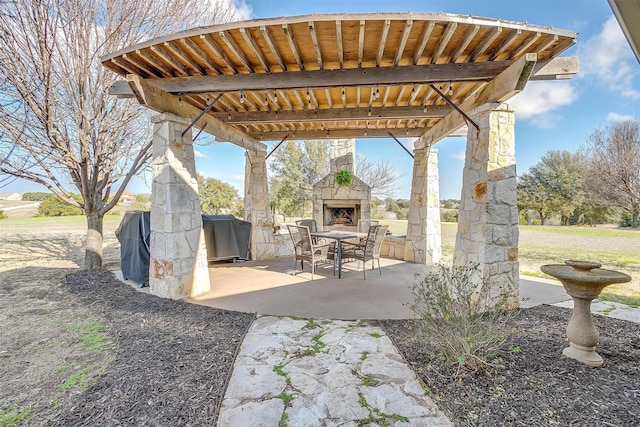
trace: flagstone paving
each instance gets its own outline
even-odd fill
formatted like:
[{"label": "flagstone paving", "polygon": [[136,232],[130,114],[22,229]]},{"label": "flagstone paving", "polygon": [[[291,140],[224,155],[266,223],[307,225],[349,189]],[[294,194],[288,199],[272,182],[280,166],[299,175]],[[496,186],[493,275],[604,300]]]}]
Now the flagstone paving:
[{"label": "flagstone paving", "polygon": [[365,424],[399,426],[453,426],[449,420],[426,395],[422,384],[381,328],[365,321],[319,320],[269,316],[261,316],[254,321],[241,345],[219,414],[218,426],[230,427],[263,426],[357,426]]}]

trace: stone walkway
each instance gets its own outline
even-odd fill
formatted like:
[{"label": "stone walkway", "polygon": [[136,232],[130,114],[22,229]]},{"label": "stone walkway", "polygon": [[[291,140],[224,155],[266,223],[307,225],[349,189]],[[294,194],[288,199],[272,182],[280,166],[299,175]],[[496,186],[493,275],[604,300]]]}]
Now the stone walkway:
[{"label": "stone walkway", "polygon": [[399,426],[453,426],[448,419],[425,394],[420,381],[403,359],[383,330],[364,321],[318,320],[268,316],[260,316],[253,322],[241,346],[219,415],[218,427],[337,426],[356,426],[364,424]]}]

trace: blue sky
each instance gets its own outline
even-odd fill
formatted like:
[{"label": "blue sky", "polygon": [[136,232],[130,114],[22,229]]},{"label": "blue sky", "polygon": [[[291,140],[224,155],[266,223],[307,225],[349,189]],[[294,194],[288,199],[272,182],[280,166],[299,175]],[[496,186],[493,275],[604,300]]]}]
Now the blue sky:
[{"label": "blue sky", "polygon": [[[576,150],[596,128],[609,126],[613,121],[640,117],[640,67],[620,29],[606,0],[528,0],[422,1],[399,0],[390,1],[364,0],[247,0],[235,3],[249,19],[318,13],[411,11],[416,12],[442,12],[510,20],[574,31],[578,33],[577,44],[561,56],[578,56],[580,72],[573,79],[566,81],[529,83],[525,91],[508,102],[516,106],[516,153],[518,173],[525,173],[529,167],[538,162],[543,153],[552,149]],[[197,145],[197,170],[205,176],[218,178],[231,184],[243,195],[244,165],[244,151],[230,143],[213,143],[206,145]],[[412,167],[412,159],[391,139],[357,139],[356,152],[370,160],[388,160],[401,176],[398,180],[400,190],[396,197],[409,198]],[[438,143],[440,168],[440,198],[459,198],[465,145],[465,138],[446,138]],[[133,192],[150,192],[150,178],[133,182],[129,189]],[[17,181],[1,191],[43,191],[38,188]],[[412,140],[402,140],[407,148],[412,148]],[[269,150],[276,143],[268,143]]]}]

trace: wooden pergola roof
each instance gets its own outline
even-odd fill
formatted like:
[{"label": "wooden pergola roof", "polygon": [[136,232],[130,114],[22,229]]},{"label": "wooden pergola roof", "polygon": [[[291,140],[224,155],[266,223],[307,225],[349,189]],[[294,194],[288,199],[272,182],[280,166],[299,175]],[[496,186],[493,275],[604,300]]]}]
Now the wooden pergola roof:
[{"label": "wooden pergola roof", "polygon": [[556,58],[577,41],[575,32],[500,20],[438,13],[376,13],[313,15],[256,20],[198,28],[154,39],[104,56],[102,64],[127,79],[112,85],[109,93],[119,96],[136,96],[140,103],[159,112],[169,112],[195,120],[195,126],[215,135],[217,140],[230,141],[247,148],[263,150],[265,140],[376,137],[417,137],[417,147],[432,144],[466,124],[463,114],[484,103],[503,102],[523,89],[527,81],[569,78],[577,72],[577,58]]}]

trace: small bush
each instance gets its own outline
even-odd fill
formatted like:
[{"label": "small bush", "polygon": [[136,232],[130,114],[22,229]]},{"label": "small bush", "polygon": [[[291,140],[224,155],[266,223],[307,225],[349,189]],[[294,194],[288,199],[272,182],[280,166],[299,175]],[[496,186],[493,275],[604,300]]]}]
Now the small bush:
[{"label": "small bush", "polygon": [[448,222],[457,223],[458,221],[459,211],[456,209],[449,209],[441,208],[440,211],[440,216],[441,222]]},{"label": "small bush", "polygon": [[7,216],[4,212],[4,211],[0,209],[0,219],[6,219],[7,217]]},{"label": "small bush", "polygon": [[482,278],[477,264],[461,267],[438,264],[435,271],[424,276],[416,275],[416,281],[412,288],[413,302],[411,309],[422,321],[421,328],[442,352],[448,362],[458,367],[458,375],[463,369],[477,370],[488,363],[499,351],[508,338],[510,331],[508,324],[515,312],[507,310],[508,295],[501,295],[497,301],[491,298],[488,282]]},{"label": "small bush", "polygon": [[[57,196],[53,195],[40,202],[38,209],[39,216],[49,217],[56,216],[69,216],[82,215],[83,213],[81,209],[71,205],[61,200]],[[76,200],[82,201],[80,195],[75,195]]]}]

